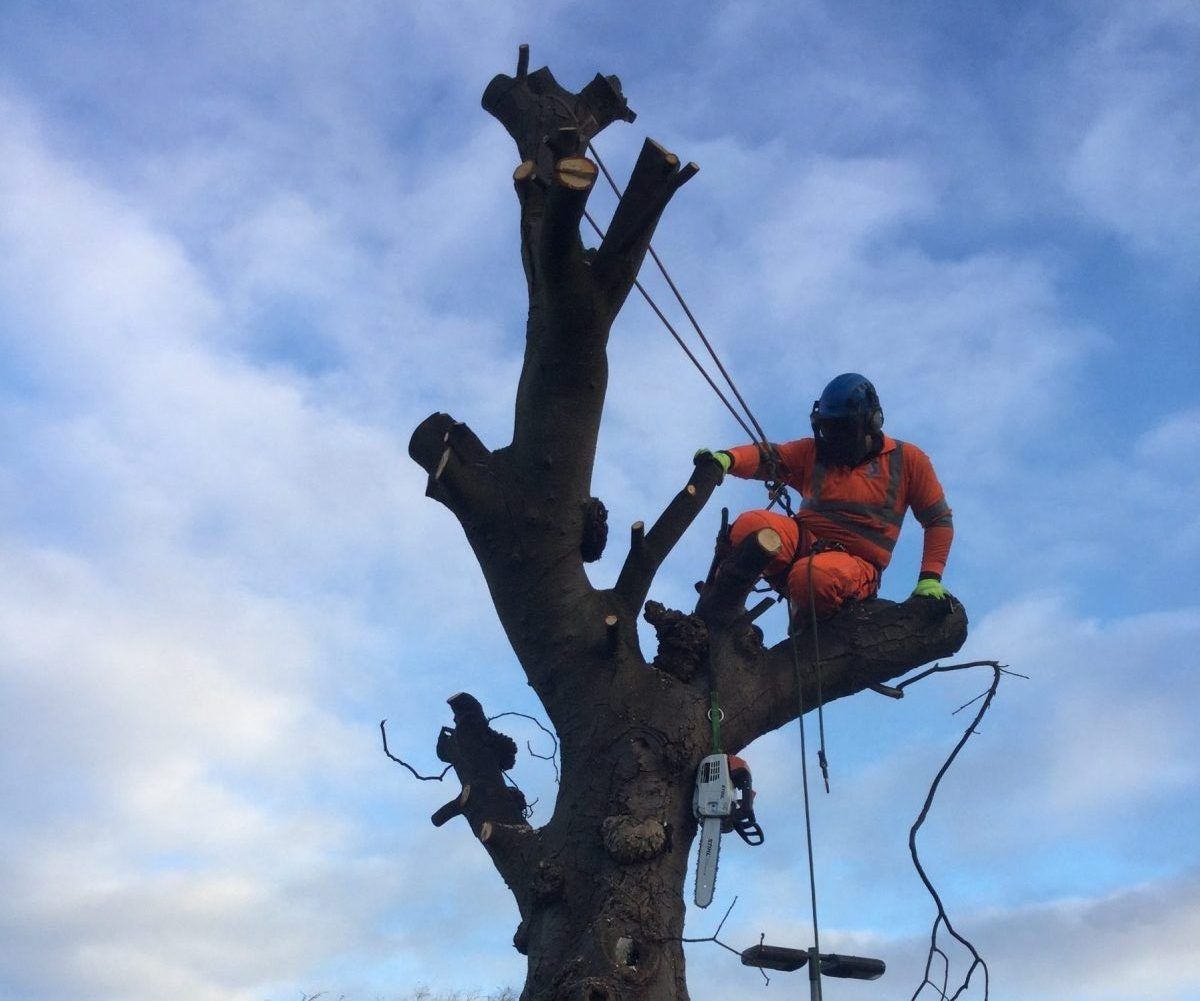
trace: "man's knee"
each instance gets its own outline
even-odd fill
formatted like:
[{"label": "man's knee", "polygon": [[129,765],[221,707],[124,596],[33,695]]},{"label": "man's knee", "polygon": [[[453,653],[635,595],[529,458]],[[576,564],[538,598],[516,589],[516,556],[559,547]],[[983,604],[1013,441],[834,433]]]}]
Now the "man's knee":
[{"label": "man's knee", "polygon": [[730,526],[730,542],[736,546],[753,534],[765,528],[773,529],[779,536],[781,541],[780,551],[765,567],[763,573],[769,579],[785,573],[795,556],[799,538],[799,530],[792,518],[766,510],[753,510],[741,513]]},{"label": "man's knee", "polygon": [[793,552],[797,533],[794,521],[790,518],[768,510],[753,510],[744,512],[736,517],[730,527],[731,542],[736,546],[760,529],[769,528],[777,532],[783,541],[785,547],[791,546]]},{"label": "man's knee", "polygon": [[813,611],[822,618],[832,615],[847,601],[863,600],[872,596],[877,585],[878,573],[871,565],[855,557],[839,552],[826,552],[796,561],[788,577],[788,592],[797,612]]},{"label": "man's knee", "polygon": [[797,560],[788,577],[788,592],[796,613],[808,614],[812,610],[821,618],[833,614],[841,605],[845,599],[839,579],[813,557]]}]

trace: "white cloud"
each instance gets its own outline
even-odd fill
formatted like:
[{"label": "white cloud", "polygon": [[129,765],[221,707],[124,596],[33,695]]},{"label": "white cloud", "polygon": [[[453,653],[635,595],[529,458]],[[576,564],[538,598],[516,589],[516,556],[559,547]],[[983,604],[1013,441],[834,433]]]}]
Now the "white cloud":
[{"label": "white cloud", "polygon": [[1111,6],[1090,43],[1075,55],[1071,82],[1078,103],[1087,109],[1085,117],[1072,123],[1079,135],[1067,165],[1068,186],[1092,218],[1103,221],[1138,246],[1165,259],[1180,257],[1196,261],[1195,235],[1200,221],[1200,150],[1193,97],[1197,76],[1191,56],[1200,28],[1193,5],[1163,2]]},{"label": "white cloud", "polygon": [[[7,969],[22,997],[254,997],[253,984],[278,981],[338,952],[381,948],[376,926],[385,908],[402,896],[412,862],[383,862],[358,814],[354,789],[367,776],[388,781],[372,720],[347,715],[382,684],[371,669],[401,659],[401,669],[415,670],[420,648],[405,651],[393,629],[367,620],[364,605],[393,602],[400,609],[400,630],[437,610],[454,643],[472,645],[486,658],[500,631],[490,621],[471,631],[472,607],[445,607],[436,569],[405,575],[408,562],[439,569],[446,582],[472,574],[465,588],[475,605],[485,600],[473,566],[461,544],[445,555],[444,513],[421,497],[421,477],[391,432],[314,399],[303,378],[244,360],[217,326],[238,314],[173,237],[152,218],[46,151],[28,117],[11,110],[3,133],[5,182],[16,195],[0,219],[6,339],[35,383],[31,392],[4,400],[5,414],[20,417],[25,434],[4,443],[0,480],[4,505],[0,662],[4,666],[7,758],[2,781],[22,806],[6,823]],[[415,676],[398,687],[423,707],[422,687],[438,679]],[[401,786],[401,803],[425,805],[413,787]],[[421,642],[436,644],[438,628],[423,631]]]},{"label": "white cloud", "polygon": [[[514,60],[521,9],[360,6],[331,22],[319,8],[281,4],[190,15],[191,52],[164,57],[182,22],[149,33],[126,60],[113,41],[55,44],[64,94],[110,62],[127,70],[98,85],[85,122],[64,101],[13,92],[0,103],[0,412],[11,433],[0,447],[0,660],[6,724],[4,858],[4,984],[23,997],[283,997],[308,976],[353,968],[355,981],[516,983],[523,963],[507,945],[516,916],[502,885],[460,823],[435,833],[424,817],[454,789],[408,782],[377,753],[376,716],[391,716],[394,747],[427,764],[447,693],[466,686],[505,709],[530,706],[454,519],[421,496],[424,478],[402,451],[409,429],[432,409],[450,408],[496,446],[508,437],[524,313],[507,135],[476,108],[479,86]],[[1029,434],[1072,416],[1074,379],[1098,341],[1061,292],[1059,249],[973,231],[946,250],[932,237],[964,186],[990,221],[1019,219],[1029,194],[961,112],[987,102],[935,103],[916,66],[881,38],[810,4],[802,22],[822,29],[819,58],[772,63],[740,39],[789,44],[770,4],[715,17],[697,51],[652,58],[685,121],[678,150],[704,167],[665,216],[658,242],[771,434],[803,433],[809,401],[833,371],[866,367],[883,389],[891,429],[925,444],[962,495],[964,586],[1006,576],[1046,589],[979,617],[970,648],[1034,674],[1031,683],[1011,680],[931,817],[927,841],[958,910],[994,949],[996,981],[1037,998],[1068,998],[1048,957],[1062,954],[1082,997],[1182,999],[1197,979],[1183,950],[1195,935],[1194,879],[1128,886],[1196,863],[1174,822],[1191,815],[1197,747],[1184,707],[1194,700],[1195,603],[1178,565],[1200,537],[1190,508],[1197,413],[1188,401],[1119,456],[1108,447],[1036,481],[1020,468]],[[830,712],[836,797],[817,806],[829,911],[827,946],[897,957],[888,983],[910,983],[927,906],[908,870],[902,835],[961,720],[944,715],[979,689],[976,676],[913,692],[901,705],[861,699]],[[1046,111],[1070,126],[1036,155],[1061,164],[1080,216],[1166,258],[1187,246],[1194,168],[1178,64],[1156,30],[1191,17],[1186,6],[1129,7],[1067,67],[1076,99]],[[595,486],[613,510],[613,542],[595,580],[611,581],[630,520],[653,518],[688,475],[692,450],[741,436],[635,298],[613,332],[613,380]],[[723,862],[722,892],[744,892],[739,945],[758,940],[756,922],[804,911],[792,732],[754,749],[769,845]],[[533,64],[550,57],[565,82],[586,79],[602,51],[647,57],[569,5],[538,9]],[[655,594],[681,606],[705,566],[718,504],[758,504],[756,488],[727,483],[657,582]],[[1116,619],[1062,583],[1070,567],[1100,565],[1152,607],[1184,610]],[[740,995],[758,976],[692,950],[694,997]],[[934,163],[917,126],[945,112],[964,141]],[[1120,917],[1153,931],[1140,950],[1163,965],[1115,960]],[[651,114],[604,145],[619,175]],[[766,90],[772,99],[725,114],[722,103]],[[706,58],[722,68],[720,94],[698,70]],[[790,917],[771,928],[791,942],[804,932]],[[454,887],[480,892],[467,911]]]}]

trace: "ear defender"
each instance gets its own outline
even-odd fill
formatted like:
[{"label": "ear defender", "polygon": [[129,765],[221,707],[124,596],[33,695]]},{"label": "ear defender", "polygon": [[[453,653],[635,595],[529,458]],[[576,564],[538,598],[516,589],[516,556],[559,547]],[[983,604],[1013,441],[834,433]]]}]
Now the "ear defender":
[{"label": "ear defender", "polygon": [[884,424],[884,417],[878,396],[872,384],[868,382],[866,386],[867,404],[871,408],[868,420],[868,428],[871,433],[880,433]]}]

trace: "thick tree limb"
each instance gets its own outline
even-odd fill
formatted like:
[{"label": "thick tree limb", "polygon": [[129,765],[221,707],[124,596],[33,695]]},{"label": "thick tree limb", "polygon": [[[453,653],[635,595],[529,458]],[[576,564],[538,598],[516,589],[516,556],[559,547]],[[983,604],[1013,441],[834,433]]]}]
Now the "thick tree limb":
[{"label": "thick tree limb", "polygon": [[[898,604],[877,600],[850,606],[820,626],[822,690],[826,704],[891,679],[930,661],[953,654],[965,642],[967,631],[966,612],[958,602],[917,597]],[[786,640],[759,654],[731,657],[720,665],[727,719],[723,731],[732,751],[796,718],[799,705],[791,640]],[[805,710],[816,707],[817,686],[811,634],[802,634],[797,638]]]},{"label": "thick tree limb", "polygon": [[614,588],[615,595],[623,601],[630,614],[635,617],[643,604],[654,576],[664,560],[702,509],[722,478],[722,470],[716,462],[701,462],[696,466],[688,483],[673,499],[648,533],[644,533],[644,527],[641,522],[635,524],[631,532],[631,547]]},{"label": "thick tree limb", "polygon": [[583,251],[579,228],[588,197],[593,188],[598,172],[596,165],[585,157],[564,157],[555,164],[553,179],[547,195],[541,237],[537,245],[537,260],[542,274],[552,290],[574,281],[576,287],[591,290],[591,277],[583,272]]},{"label": "thick tree limb", "polygon": [[601,244],[593,267],[598,283],[607,295],[614,314],[620,307],[633,284],[660,216],[675,192],[699,170],[692,162],[681,169],[679,158],[650,139],[646,139],[627,185]]},{"label": "thick tree limb", "polygon": [[477,837],[486,849],[496,868],[517,899],[519,908],[523,915],[527,912],[531,899],[530,881],[540,859],[541,849],[539,834],[526,824],[505,824],[486,820],[480,827]]}]

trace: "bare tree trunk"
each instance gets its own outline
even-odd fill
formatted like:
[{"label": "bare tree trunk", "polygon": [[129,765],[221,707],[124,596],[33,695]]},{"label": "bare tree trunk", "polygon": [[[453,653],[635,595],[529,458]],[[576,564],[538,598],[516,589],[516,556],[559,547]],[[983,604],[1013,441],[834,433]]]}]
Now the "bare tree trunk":
[{"label": "bare tree trunk", "polygon": [[[523,1001],[682,1001],[687,998],[682,947],[683,895],[696,827],[690,808],[695,768],[709,748],[708,697],[714,674],[720,678],[726,751],[734,752],[797,716],[800,695],[789,643],[766,650],[744,611],[747,593],[778,542],[769,531],[751,538],[725,560],[690,617],[648,606],[660,638],[659,655],[649,664],[640,649],[635,626],[657,569],[712,493],[722,474],[715,463],[701,464],[650,530],[634,525],[624,566],[613,589],[595,590],[584,575],[582,550],[593,549],[591,477],[607,379],[606,341],[666,203],[696,170],[648,139],[599,249],[585,251],[578,226],[597,171],[586,155],[588,140],[613,120],[633,121],[616,78],[598,76],[578,94],[563,91],[546,68],[529,74],[523,46],[516,77],[496,76],[482,103],[512,134],[522,160],[513,177],[521,209],[521,251],[529,292],[527,339],[511,444],[491,452],[467,427],[445,414],[432,414],[413,433],[409,453],[429,474],[428,493],[456,514],[481,565],[505,633],[561,740],[562,779],[553,817],[543,828],[532,830],[499,775],[508,746],[487,727],[477,702],[464,694],[451,699],[457,725],[439,741],[439,754],[454,765],[465,791],[435,816],[437,823],[461,812],[516,898],[522,919],[513,944],[529,958]],[[827,702],[860,691],[960,647],[967,625],[960,606],[921,600],[844,614],[822,632],[824,696]],[[802,654],[800,675],[805,707],[816,706],[812,666]]]}]

